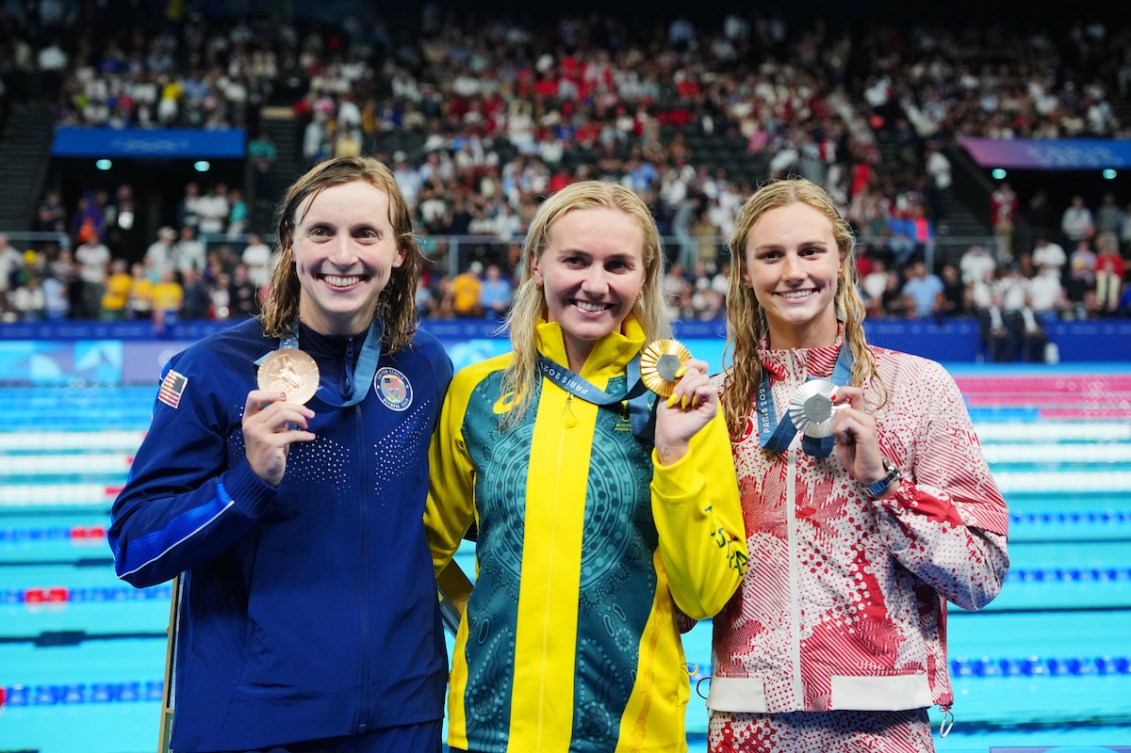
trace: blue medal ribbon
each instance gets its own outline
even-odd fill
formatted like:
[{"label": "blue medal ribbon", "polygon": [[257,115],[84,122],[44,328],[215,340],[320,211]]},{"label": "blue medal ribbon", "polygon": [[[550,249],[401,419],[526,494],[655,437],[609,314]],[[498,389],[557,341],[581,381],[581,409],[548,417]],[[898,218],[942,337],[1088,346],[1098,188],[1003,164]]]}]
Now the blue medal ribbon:
[{"label": "blue medal ribbon", "polygon": [[[320,401],[336,407],[350,407],[359,403],[365,398],[374,380],[381,353],[381,340],[383,336],[384,324],[380,319],[374,319],[367,333],[354,373],[355,378],[353,382],[351,398],[341,404],[327,400],[320,394],[315,394]],[[297,322],[286,335],[280,339],[278,349],[299,349]],[[258,366],[266,355],[254,362]]]},{"label": "blue medal ribbon", "polygon": [[[756,402],[758,411],[760,447],[782,455],[787,449],[797,432],[797,428],[787,410],[779,423],[776,418],[776,413],[768,370],[763,369],[763,376],[758,388]],[[847,344],[842,344],[830,379],[836,386],[842,386],[847,384],[851,375],[853,357]],[[813,457],[827,457],[831,452],[835,443],[834,436],[819,438],[803,436],[802,446],[805,453]],[[811,375],[806,381],[818,378]]]},{"label": "blue medal ribbon", "polygon": [[539,353],[538,363],[541,374],[555,384],[571,394],[587,402],[600,406],[611,406],[627,401],[630,421],[633,432],[638,438],[649,438],[653,433],[650,429],[653,419],[654,398],[650,401],[649,396],[654,394],[649,392],[640,376],[640,354],[635,355],[626,368],[627,376],[625,389],[616,393],[611,393],[601,389],[574,372]]}]

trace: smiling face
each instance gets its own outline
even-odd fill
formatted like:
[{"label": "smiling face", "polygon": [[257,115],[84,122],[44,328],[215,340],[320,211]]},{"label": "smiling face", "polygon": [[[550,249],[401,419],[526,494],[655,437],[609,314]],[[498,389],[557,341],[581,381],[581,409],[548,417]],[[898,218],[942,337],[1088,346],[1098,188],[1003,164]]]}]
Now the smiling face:
[{"label": "smiling face", "polygon": [[367,329],[374,315],[379,297],[389,280],[393,269],[400,266],[405,254],[397,245],[397,237],[390,221],[389,198],[386,192],[363,180],[325,187],[298,208],[292,244],[295,268],[301,288],[299,315],[304,324],[323,334],[353,335]]},{"label": "smiling face", "polygon": [[772,348],[822,347],[834,344],[838,330],[834,301],[842,265],[842,260],[829,218],[822,212],[804,203],[794,202],[765,212],[750,229],[745,246],[743,276],[765,314]]},{"label": "smiling face", "polygon": [[645,278],[644,231],[632,216],[618,209],[599,207],[571,210],[558,219],[549,227],[545,251],[533,260],[533,277],[544,293],[548,320],[559,324],[563,331],[570,368],[579,370],[597,341],[620,328],[643,289]]}]

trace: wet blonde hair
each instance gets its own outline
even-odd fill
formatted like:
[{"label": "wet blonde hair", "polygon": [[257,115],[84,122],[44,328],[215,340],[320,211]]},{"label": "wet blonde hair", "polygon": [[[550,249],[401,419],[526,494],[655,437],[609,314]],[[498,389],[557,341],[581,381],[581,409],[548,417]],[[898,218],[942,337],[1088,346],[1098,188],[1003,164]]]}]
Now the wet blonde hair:
[{"label": "wet blonde hair", "polygon": [[[858,291],[858,277],[854,253],[855,239],[851,228],[840,214],[833,200],[823,188],[805,179],[792,177],[772,180],[762,185],[747,201],[738,215],[734,232],[729,241],[732,261],[728,282],[727,305],[727,351],[731,352],[731,365],[725,376],[722,395],[727,426],[733,437],[741,435],[763,375],[763,365],[757,353],[758,345],[769,333],[766,316],[751,287],[745,283],[746,248],[750,231],[766,212],[796,203],[802,203],[823,213],[829,220],[840,257],[840,270],[834,304],[837,318],[843,324],[844,340],[854,359],[850,384],[859,386],[876,377],[876,361],[867,345],[863,324],[866,310]],[[880,390],[886,400],[886,390],[880,382]]]},{"label": "wet blonde hair", "polygon": [[633,305],[631,312],[641,323],[646,343],[670,336],[671,327],[662,293],[663,253],[658,229],[651,211],[641,198],[625,187],[609,181],[589,180],[574,183],[558,191],[541,204],[530,224],[522,250],[522,274],[506,324],[509,329],[514,358],[503,374],[501,394],[513,393],[517,400],[503,423],[512,424],[520,418],[528,407],[538,374],[536,338],[537,320],[548,316],[544,291],[534,278],[534,261],[541,258],[549,246],[548,237],[553,224],[572,210],[607,208],[620,210],[635,220],[643,232],[644,283],[641,296]]},{"label": "wet blonde hair", "polygon": [[316,165],[291,185],[276,211],[278,261],[272,274],[269,293],[259,318],[266,336],[283,337],[298,318],[301,295],[301,285],[295,265],[293,246],[295,229],[301,220],[298,213],[308,199],[312,201],[324,189],[357,181],[365,182],[386,193],[389,200],[389,219],[395,235],[397,246],[405,255],[401,265],[392,269],[390,279],[380,294],[374,316],[385,323],[383,341],[388,352],[399,350],[410,343],[417,328],[414,298],[422,260],[413,232],[410,212],[393,175],[387,166],[370,157],[347,156],[326,160]]}]

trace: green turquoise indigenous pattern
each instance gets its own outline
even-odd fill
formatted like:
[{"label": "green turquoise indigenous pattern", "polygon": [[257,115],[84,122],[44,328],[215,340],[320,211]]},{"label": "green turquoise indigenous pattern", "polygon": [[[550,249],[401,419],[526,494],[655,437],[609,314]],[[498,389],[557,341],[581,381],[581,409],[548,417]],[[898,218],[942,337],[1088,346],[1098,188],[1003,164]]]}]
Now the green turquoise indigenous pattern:
[{"label": "green turquoise indigenous pattern", "polygon": [[[633,436],[626,411],[620,407],[600,409],[591,448],[583,528],[574,689],[575,709],[571,751],[602,751],[619,736],[619,723],[634,686],[640,656],[639,641],[651,613],[658,578],[652,560],[659,541],[651,511],[652,445]],[[505,434],[498,430],[503,414],[495,412],[502,372],[493,372],[475,387],[463,419],[462,434],[477,472],[475,488],[480,524],[477,546],[479,572],[468,610],[468,637],[465,649],[469,694],[464,700],[468,739],[479,741],[505,739],[509,728],[521,568],[525,531],[526,483],[548,459],[532,458],[532,441],[537,412],[534,406]],[[623,376],[609,383],[610,391],[624,384]],[[537,406],[542,387],[540,383],[531,405]],[[531,546],[542,538],[532,534]]]}]

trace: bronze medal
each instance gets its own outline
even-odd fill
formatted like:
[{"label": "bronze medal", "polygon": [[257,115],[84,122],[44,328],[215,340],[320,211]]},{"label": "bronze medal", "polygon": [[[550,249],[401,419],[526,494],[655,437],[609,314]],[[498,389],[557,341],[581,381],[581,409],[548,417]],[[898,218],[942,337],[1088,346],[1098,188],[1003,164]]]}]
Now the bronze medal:
[{"label": "bronze medal", "polygon": [[317,364],[310,355],[296,348],[286,348],[276,350],[267,355],[260,363],[257,376],[259,389],[285,392],[287,403],[305,404],[315,395],[319,382],[319,372]]},{"label": "bronze medal", "polygon": [[679,379],[675,374],[682,365],[692,358],[689,350],[677,340],[671,339],[653,341],[642,351],[640,362],[641,377],[648,389],[662,397],[670,397]]}]

